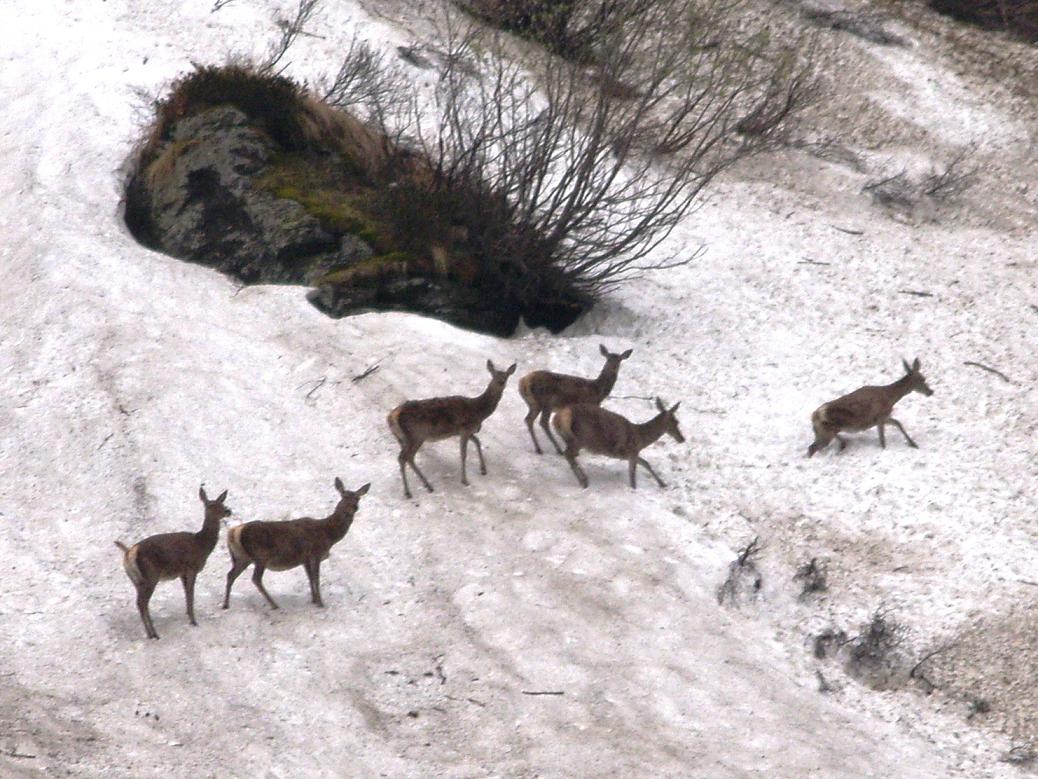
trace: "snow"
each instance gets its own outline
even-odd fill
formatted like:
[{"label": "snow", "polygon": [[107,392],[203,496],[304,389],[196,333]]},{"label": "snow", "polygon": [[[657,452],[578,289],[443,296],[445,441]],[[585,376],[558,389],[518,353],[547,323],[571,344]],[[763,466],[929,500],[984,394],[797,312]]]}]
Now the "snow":
[{"label": "snow", "polygon": [[[216,273],[144,250],[126,233],[118,206],[124,171],[152,95],[194,63],[263,50],[278,3],[233,3],[213,14],[211,2],[10,0],[0,7],[0,28],[12,31],[0,70],[0,269],[0,511],[4,590],[0,609],[0,773],[11,776],[406,776],[1001,777],[1018,771],[999,759],[1020,731],[999,728],[1001,714],[970,723],[961,697],[866,689],[808,653],[811,636],[830,624],[853,631],[877,608],[890,609],[921,653],[1036,595],[1020,581],[1035,578],[1034,211],[1013,211],[987,223],[962,212],[915,225],[892,221],[859,192],[864,176],[803,155],[768,159],[716,185],[707,204],[672,235],[663,251],[710,247],[696,264],[634,282],[559,338],[537,331],[503,341],[401,313],[329,320],[307,305],[299,288],[243,288]],[[644,453],[670,488],[629,490],[623,463],[585,456],[591,488],[583,492],[561,458],[533,454],[513,380],[482,434],[490,474],[461,487],[456,444],[427,444],[417,457],[438,492],[405,502],[385,413],[404,398],[482,391],[485,360],[592,375],[600,368],[599,343],[635,351],[623,365],[610,407],[639,420],[652,414],[651,395],[682,404],[683,447],[666,438]],[[219,609],[228,557],[221,543],[197,582],[198,629],[188,626],[180,586],[164,583],[151,602],[160,641],[146,641],[114,541],[200,526],[199,482],[227,497],[238,521],[326,515],[335,504],[334,476],[351,488],[372,481],[350,533],[322,568],[326,610],[311,608],[302,570],[267,575],[264,581],[283,609],[273,613],[243,576],[227,612]],[[888,120],[921,123],[942,148],[956,148],[995,127],[999,150],[1034,126],[950,69],[932,35],[906,51],[855,48],[870,83],[899,74],[924,91],[885,91]],[[883,452],[872,433],[854,437],[846,452],[805,457],[812,408],[854,387],[896,379],[901,359],[916,356],[935,394],[905,398],[897,413],[921,448],[910,450],[893,430]],[[411,40],[387,13],[327,0],[319,39],[306,40],[292,71],[303,78],[331,66],[335,48],[355,29],[390,46]],[[763,541],[764,591],[756,604],[720,608],[714,596],[737,549],[756,535]],[[830,561],[830,595],[800,603],[791,575],[815,555]],[[997,194],[1032,179],[1024,160],[1009,185],[989,174],[975,196],[994,209]],[[1002,369],[1012,382],[962,364],[969,359]],[[818,692],[818,669],[836,689]]]}]

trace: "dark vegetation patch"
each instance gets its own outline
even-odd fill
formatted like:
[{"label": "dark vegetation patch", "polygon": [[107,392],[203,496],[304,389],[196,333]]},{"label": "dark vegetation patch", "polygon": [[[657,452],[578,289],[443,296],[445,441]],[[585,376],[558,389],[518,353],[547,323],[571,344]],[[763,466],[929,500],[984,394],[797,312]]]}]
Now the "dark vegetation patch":
[{"label": "dark vegetation patch", "polygon": [[[647,271],[687,264],[698,252],[660,256],[656,250],[714,176],[745,157],[779,145],[789,121],[811,97],[811,67],[791,48],[779,52],[714,40],[729,5],[722,0],[693,5],[683,0],[595,4],[585,0],[544,5],[515,31],[546,21],[553,34],[529,33],[547,49],[518,65],[507,56],[507,38],[448,12],[444,17],[434,101],[418,98],[413,77],[362,42],[352,41],[335,76],[304,87],[277,69],[316,8],[317,0],[300,0],[296,18],[282,23],[282,34],[261,64],[198,67],[175,82],[156,108],[127,187],[126,223],[141,242],[168,254],[215,267],[248,283],[311,284],[310,301],[333,317],[375,308],[417,311],[492,334],[510,335],[519,321],[560,331],[614,286]],[[560,43],[578,65],[556,59]]]},{"label": "dark vegetation patch", "polygon": [[1033,43],[1038,41],[1038,0],[930,0],[930,5],[938,12],[987,29],[1007,31],[1022,39]]}]

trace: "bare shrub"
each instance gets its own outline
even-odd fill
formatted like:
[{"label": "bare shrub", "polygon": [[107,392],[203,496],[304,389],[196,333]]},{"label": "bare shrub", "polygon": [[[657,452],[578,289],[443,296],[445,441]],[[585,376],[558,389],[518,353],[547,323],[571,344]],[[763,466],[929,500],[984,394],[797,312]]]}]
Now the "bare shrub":
[{"label": "bare shrub", "polygon": [[827,578],[827,563],[812,557],[810,561],[800,566],[794,575],[793,580],[801,585],[800,599],[804,599],[816,593],[824,592],[828,589]]},{"label": "bare shrub", "polygon": [[260,75],[281,75],[285,68],[276,69],[299,36],[304,33],[304,28],[319,6],[321,0],[298,0],[295,14],[291,19],[278,18],[275,23],[281,31],[279,38],[271,43],[266,54],[254,68]]},{"label": "bare shrub", "polygon": [[815,658],[820,659],[824,659],[835,656],[842,647],[849,641],[845,631],[834,628],[828,628],[815,636],[812,642],[812,652]]},{"label": "bare shrub", "polygon": [[1038,761],[1038,751],[1036,751],[1032,744],[1016,744],[999,758],[1001,761],[1015,765],[1022,766],[1030,766],[1034,764]]},{"label": "bare shrub", "polygon": [[972,186],[979,171],[979,165],[972,163],[978,147],[975,141],[962,148],[947,164],[942,170],[932,170],[928,176],[921,182],[920,187],[922,193],[937,201],[946,201],[954,199],[960,196]]},{"label": "bare shrub", "polygon": [[465,206],[450,218],[472,236],[483,268],[522,301],[587,304],[615,285],[646,271],[689,263],[696,255],[660,257],[654,251],[692,207],[699,193],[715,176],[739,160],[768,147],[807,97],[809,76],[792,53],[780,61],[766,60],[749,49],[716,45],[710,13],[723,17],[723,1],[699,6],[693,15],[683,3],[662,2],[641,10],[638,25],[601,33],[601,52],[591,70],[535,55],[524,67],[507,58],[502,38],[448,14],[442,35],[446,49],[435,99],[435,117],[416,105],[414,147],[431,162],[434,179],[421,185],[458,196],[446,199]]},{"label": "bare shrub", "polygon": [[907,676],[906,661],[901,648],[904,637],[904,630],[901,625],[889,619],[888,615],[880,610],[876,610],[867,624],[862,626],[859,634],[845,643],[845,658],[844,665],[849,675],[875,689],[887,689],[899,686]]},{"label": "bare shrub", "polygon": [[973,142],[959,150],[943,168],[934,168],[920,180],[914,179],[904,169],[893,175],[867,182],[862,190],[870,194],[874,202],[893,211],[908,215],[917,212],[924,204],[930,208],[958,199],[972,186],[979,171],[979,166],[973,163],[977,147]]},{"label": "bare shrub", "polygon": [[762,587],[763,580],[754,560],[762,550],[759,537],[755,538],[741,550],[735,560],[729,564],[728,574],[724,582],[719,586],[716,594],[718,603],[723,605],[727,602],[732,605],[736,605],[742,601],[756,598]]}]

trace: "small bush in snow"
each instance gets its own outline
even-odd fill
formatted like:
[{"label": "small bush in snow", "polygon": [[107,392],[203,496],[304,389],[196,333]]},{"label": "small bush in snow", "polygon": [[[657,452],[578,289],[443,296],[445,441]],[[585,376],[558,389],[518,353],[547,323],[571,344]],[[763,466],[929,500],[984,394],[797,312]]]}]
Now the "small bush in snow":
[{"label": "small bush in snow", "polygon": [[719,604],[723,605],[727,603],[735,605],[743,601],[755,599],[762,588],[763,578],[755,563],[755,559],[763,549],[756,536],[752,541],[739,552],[735,560],[729,564],[727,577],[717,590],[716,596]]},{"label": "small bush in snow", "polygon": [[810,561],[800,566],[792,578],[801,585],[800,599],[806,598],[816,593],[827,591],[827,563],[812,557]]}]

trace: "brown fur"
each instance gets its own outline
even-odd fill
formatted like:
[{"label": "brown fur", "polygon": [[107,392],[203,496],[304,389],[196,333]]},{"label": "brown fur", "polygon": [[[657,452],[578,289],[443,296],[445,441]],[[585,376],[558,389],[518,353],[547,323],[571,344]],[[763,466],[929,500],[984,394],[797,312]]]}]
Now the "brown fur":
[{"label": "brown fur", "polygon": [[410,465],[430,493],[434,489],[414,462],[414,456],[425,441],[437,441],[456,436],[460,437],[461,461],[461,483],[468,486],[466,467],[467,447],[469,439],[475,443],[480,463],[481,475],[487,472],[480,441],[477,436],[482,424],[497,408],[508,378],[516,369],[515,363],[504,371],[497,371],[488,359],[487,367],[492,379],[483,393],[476,397],[453,396],[406,401],[391,411],[387,418],[387,424],[402,448],[398,457],[406,498],[412,497],[406,474],[406,466]]},{"label": "brown fur", "polygon": [[226,491],[213,501],[209,500],[201,487],[198,495],[206,508],[202,529],[196,533],[177,532],[154,535],[128,547],[120,541],[114,542],[123,552],[124,569],[137,590],[137,606],[148,638],[159,639],[150,615],[149,602],[158,582],[180,578],[184,588],[190,624],[197,626],[193,608],[195,578],[204,566],[218,539],[220,520],[232,514],[232,510],[223,505]]},{"label": "brown fur", "polygon": [[622,416],[593,404],[578,404],[567,406],[557,411],[553,418],[554,427],[566,444],[564,455],[582,487],[587,488],[589,480],[575,458],[582,448],[594,453],[628,461],[630,486],[636,489],[636,465],[642,465],[662,487],[666,486],[639,452],[666,433],[680,443],[684,442],[675,414],[680,402],[668,410],[658,397],[656,403],[659,413],[652,419],[640,424],[633,423]]},{"label": "brown fur", "polygon": [[277,605],[261,583],[264,570],[284,571],[302,565],[306,569],[313,604],[324,607],[320,592],[319,564],[329,556],[330,548],[344,538],[350,528],[359,505],[359,499],[368,492],[370,484],[365,484],[356,491],[345,490],[340,478],[335,478],[334,485],[341,497],[332,514],[322,519],[302,518],[285,521],[254,521],[232,528],[228,535],[228,545],[233,565],[228,573],[223,609],[229,608],[231,588],[237,577],[251,564],[255,565],[252,580],[273,609],[278,609]]},{"label": "brown fur", "polygon": [[846,441],[838,434],[843,431],[858,432],[877,427],[881,447],[885,448],[885,424],[893,424],[900,430],[911,447],[918,448],[898,420],[891,416],[894,405],[907,394],[914,391],[929,396],[932,392],[920,372],[920,364],[917,358],[911,366],[903,360],[906,375],[889,385],[873,385],[865,386],[818,407],[812,414],[811,420],[816,439],[808,448],[808,457],[826,447],[835,437],[840,445],[840,452],[846,445]]},{"label": "brown fur", "polygon": [[610,353],[604,345],[600,345],[600,353],[607,359],[598,377],[590,379],[542,370],[534,371],[523,376],[519,381],[518,390],[529,409],[525,421],[538,454],[542,453],[533,426],[534,421],[540,414],[540,425],[559,454],[563,451],[551,433],[548,422],[551,412],[565,406],[580,403],[600,404],[613,389],[621,362],[630,357],[632,350],[628,350],[620,354]]}]

